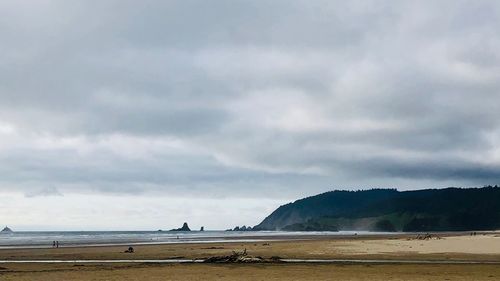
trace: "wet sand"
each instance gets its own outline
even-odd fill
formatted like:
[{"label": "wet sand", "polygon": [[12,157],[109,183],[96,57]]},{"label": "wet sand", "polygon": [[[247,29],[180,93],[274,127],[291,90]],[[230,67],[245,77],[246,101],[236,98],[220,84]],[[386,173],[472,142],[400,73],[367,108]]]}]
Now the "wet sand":
[{"label": "wet sand", "polygon": [[500,236],[497,232],[485,235],[469,236],[470,235],[447,236],[440,239],[418,240],[411,236],[321,238],[304,240],[228,243],[152,245],[134,245],[135,253],[124,253],[125,247],[74,247],[54,249],[8,249],[0,250],[0,260],[47,260],[56,259],[60,260],[141,259],[204,259],[210,257],[230,254],[234,251],[246,249],[249,255],[267,258],[276,257],[288,259],[355,259],[368,260],[372,259],[387,260],[417,260],[416,264],[369,263],[365,264],[283,264],[279,263],[261,264],[108,264],[101,263],[91,264],[20,264],[6,263],[0,264],[0,280],[7,280],[446,280],[500,280],[500,265],[476,264],[459,265],[447,264],[424,264],[417,261],[472,261],[476,262],[489,261],[500,262]]},{"label": "wet sand", "polygon": [[308,265],[286,264],[224,264],[216,265],[208,264],[146,265],[98,265],[51,265],[47,266],[31,265],[6,265],[0,272],[0,279],[7,281],[36,280],[43,281],[66,280],[183,280],[309,280],[364,280],[379,281],[386,280],[418,280],[422,281],[441,280],[498,280],[500,276],[500,267],[496,265],[364,265],[320,265],[316,264]]}]

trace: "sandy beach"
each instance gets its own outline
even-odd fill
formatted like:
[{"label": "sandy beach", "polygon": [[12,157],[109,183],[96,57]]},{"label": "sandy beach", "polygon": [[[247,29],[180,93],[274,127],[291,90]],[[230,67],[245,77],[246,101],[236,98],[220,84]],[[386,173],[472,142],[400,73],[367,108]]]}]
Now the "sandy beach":
[{"label": "sandy beach", "polygon": [[443,280],[498,280],[500,273],[500,266],[492,265],[396,265],[307,265],[256,264],[242,265],[236,264],[222,265],[188,264],[178,265],[51,265],[42,267],[37,265],[20,265],[4,266],[0,276],[2,280],[10,281],[31,280],[49,281],[58,280],[175,280],[294,280],[378,280],[416,280],[420,281]]},{"label": "sandy beach", "polygon": [[[420,240],[413,235],[373,237],[329,237],[263,242],[219,243],[152,245],[136,245],[134,253],[124,253],[125,247],[121,246],[105,247],[70,247],[55,249],[0,249],[0,274],[1,280],[105,280],[144,280],[144,276],[148,276],[147,280],[316,280],[433,280],[446,278],[452,280],[495,280],[500,277],[500,266],[496,264],[480,264],[484,262],[500,262],[500,236],[497,232],[471,236],[466,234],[450,236],[434,236],[430,239]],[[358,264],[352,263],[310,264],[284,263],[216,264],[179,264],[139,263],[133,264],[77,263],[60,264],[54,263],[37,264],[33,263],[20,264],[10,263],[5,261],[42,260],[101,260],[206,259],[211,257],[229,255],[234,251],[241,251],[245,249],[252,256],[265,258],[278,257],[284,259],[314,259],[377,260],[381,262]],[[464,262],[471,264],[445,264],[445,260]],[[391,261],[411,261],[407,264],[390,263]]]}]

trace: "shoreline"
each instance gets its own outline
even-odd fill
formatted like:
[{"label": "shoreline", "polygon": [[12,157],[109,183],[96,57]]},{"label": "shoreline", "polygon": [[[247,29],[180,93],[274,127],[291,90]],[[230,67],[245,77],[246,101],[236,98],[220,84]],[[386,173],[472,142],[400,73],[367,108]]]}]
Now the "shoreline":
[{"label": "shoreline", "polygon": [[[447,231],[443,232],[358,232],[353,231],[343,232],[278,232],[274,233],[269,231],[241,232],[235,233],[241,235],[213,236],[206,236],[182,237],[183,234],[188,235],[193,233],[188,232],[178,232],[180,238],[164,237],[163,241],[132,239],[128,240],[124,239],[114,239],[94,241],[73,241],[67,242],[60,240],[60,248],[100,247],[131,246],[155,245],[186,244],[213,244],[213,243],[264,242],[313,240],[344,239],[361,239],[368,238],[372,239],[401,238],[410,237],[427,234],[436,235],[441,237],[460,236],[469,236],[471,232],[458,231],[456,232]],[[17,249],[49,249],[53,248],[49,240],[47,243],[27,244],[0,244],[0,250]],[[487,231],[475,232],[479,235],[500,234],[496,229],[495,231]],[[29,233],[47,233],[45,232],[18,232],[22,234]],[[262,235],[246,235],[258,233]],[[92,230],[87,233],[94,233]],[[86,233],[84,232],[78,231],[78,233]],[[200,233],[196,230],[194,233]],[[218,233],[216,230],[212,233]],[[177,233],[168,233],[174,235]],[[72,231],[67,233],[74,233]]]},{"label": "shoreline", "polygon": [[[428,257],[433,260],[443,259],[482,260],[500,260],[500,234],[496,232],[482,233],[475,236],[465,233],[449,233],[432,234],[431,238],[423,239],[421,234],[361,235],[304,235],[248,237],[213,241],[202,241],[194,240],[170,242],[124,243],[89,245],[63,245],[58,248],[29,246],[0,248],[0,260],[113,260],[134,259],[138,260],[201,259],[219,255],[229,255],[232,251],[237,252],[247,249],[252,255],[270,258],[275,256],[284,259],[308,260],[349,259],[353,260],[362,259],[415,259],[422,260]],[[128,254],[123,252],[129,246],[133,246],[136,251]]]},{"label": "shoreline", "polygon": [[[376,281],[389,280],[411,280],[426,281],[450,279],[460,281],[475,280],[488,281],[500,278],[500,236],[498,232],[482,233],[475,236],[463,232],[459,233],[438,233],[430,239],[424,240],[415,238],[419,234],[393,235],[309,236],[291,237],[277,241],[247,242],[240,240],[206,243],[151,244],[134,246],[134,253],[125,253],[126,247],[122,246],[73,247],[26,249],[0,249],[0,279],[8,281],[97,280],[144,280],[145,275],[151,280],[249,280],[273,280],[277,281],[290,280],[312,281],[323,280],[372,280]],[[243,255],[241,259],[226,259],[234,255]]]}]

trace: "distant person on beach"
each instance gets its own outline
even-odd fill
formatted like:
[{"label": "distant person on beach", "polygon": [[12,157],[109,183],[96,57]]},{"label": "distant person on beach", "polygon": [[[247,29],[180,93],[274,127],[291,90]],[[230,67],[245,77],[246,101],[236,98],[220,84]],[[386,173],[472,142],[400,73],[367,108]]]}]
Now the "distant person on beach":
[{"label": "distant person on beach", "polygon": [[56,241],[56,248],[59,248],[59,241]]},{"label": "distant person on beach", "polygon": [[56,241],[53,241],[53,243],[52,247],[55,248],[56,246]]}]

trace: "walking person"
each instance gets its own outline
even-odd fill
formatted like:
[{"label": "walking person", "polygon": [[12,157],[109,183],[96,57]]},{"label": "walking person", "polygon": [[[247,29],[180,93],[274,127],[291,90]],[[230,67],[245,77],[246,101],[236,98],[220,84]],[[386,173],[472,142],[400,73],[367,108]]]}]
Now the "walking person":
[{"label": "walking person", "polygon": [[56,248],[59,248],[59,241],[56,241]]},{"label": "walking person", "polygon": [[56,241],[53,241],[52,247],[55,248],[56,246]]}]

